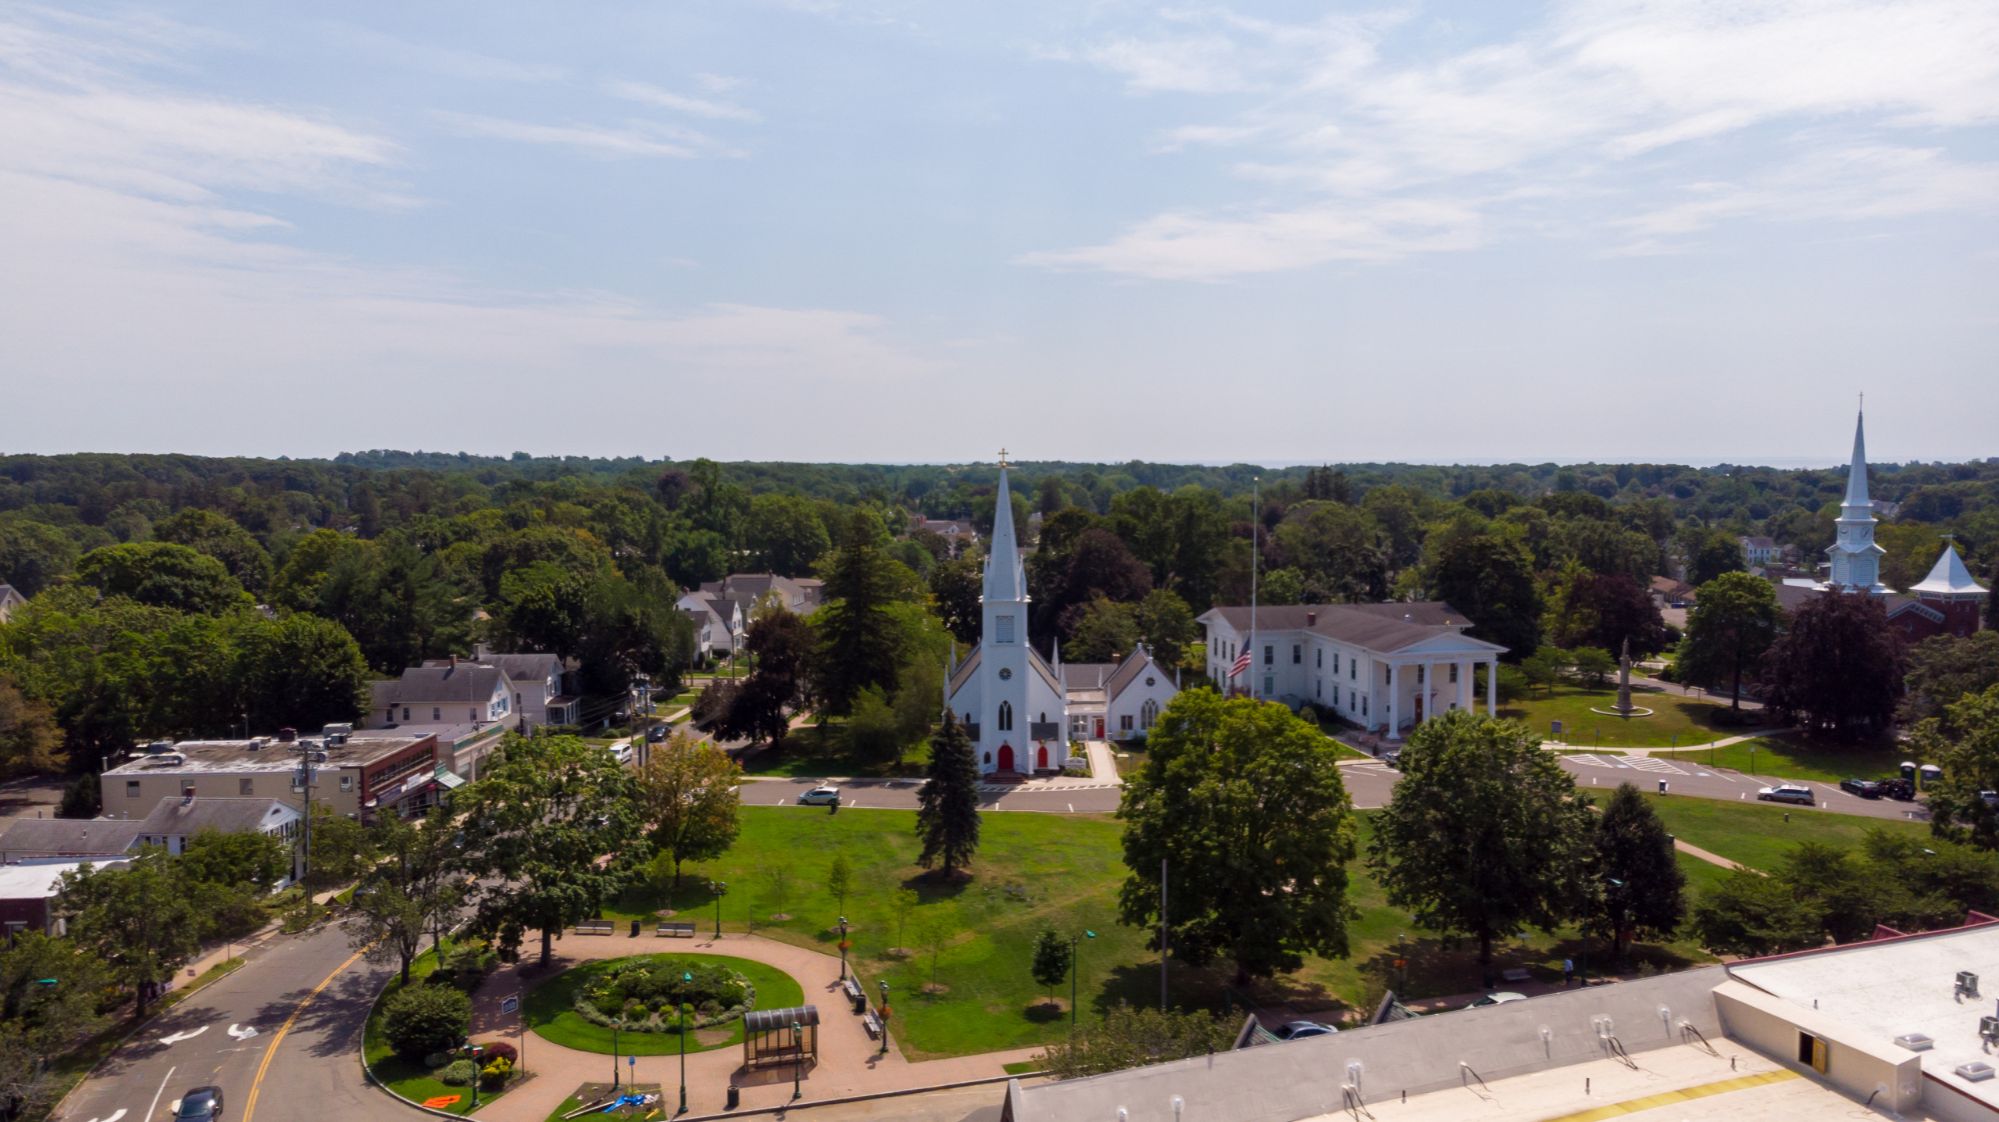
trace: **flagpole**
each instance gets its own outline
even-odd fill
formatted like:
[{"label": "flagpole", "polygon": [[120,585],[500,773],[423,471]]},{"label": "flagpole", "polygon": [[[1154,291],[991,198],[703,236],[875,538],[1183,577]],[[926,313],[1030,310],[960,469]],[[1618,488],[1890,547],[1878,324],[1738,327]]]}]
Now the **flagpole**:
[{"label": "flagpole", "polygon": [[1250,636],[1251,654],[1249,693],[1252,698],[1256,698],[1256,652],[1254,648],[1257,627],[1258,570],[1260,566],[1260,547],[1259,543],[1260,523],[1260,477],[1253,477],[1252,524],[1252,607]]}]

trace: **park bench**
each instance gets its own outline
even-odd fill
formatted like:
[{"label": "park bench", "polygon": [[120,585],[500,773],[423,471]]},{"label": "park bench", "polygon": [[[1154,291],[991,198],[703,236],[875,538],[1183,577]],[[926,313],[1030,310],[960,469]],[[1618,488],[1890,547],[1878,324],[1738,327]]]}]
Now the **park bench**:
[{"label": "park bench", "polygon": [[881,1020],[875,1011],[869,1010],[863,1017],[864,1026],[870,1038],[879,1039],[883,1030]]},{"label": "park bench", "polygon": [[1530,981],[1532,977],[1531,972],[1525,968],[1516,967],[1502,971],[1500,976],[1504,981],[1517,983]]},{"label": "park bench", "polygon": [[857,978],[850,976],[843,982],[842,987],[848,999],[856,1004],[855,1011],[860,1013],[865,1008],[861,1003],[863,999],[863,991]]},{"label": "park bench", "polygon": [[575,926],[575,932],[580,935],[600,935],[609,936],[614,933],[615,925],[614,921],[602,918],[578,921]]},{"label": "park bench", "polygon": [[693,938],[696,936],[696,924],[688,922],[662,922],[656,925],[655,937]]}]

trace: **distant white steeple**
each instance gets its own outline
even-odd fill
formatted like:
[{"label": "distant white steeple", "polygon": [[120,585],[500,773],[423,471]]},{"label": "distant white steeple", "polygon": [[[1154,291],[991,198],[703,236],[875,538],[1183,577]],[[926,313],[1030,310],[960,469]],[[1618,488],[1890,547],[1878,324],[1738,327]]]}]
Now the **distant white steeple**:
[{"label": "distant white steeple", "polygon": [[1002,450],[994,521],[984,577],[983,596],[987,602],[1026,601],[1024,577],[1014,528],[1005,450]]},{"label": "distant white steeple", "polygon": [[1885,550],[1874,541],[1875,518],[1868,491],[1867,466],[1864,444],[1864,416],[1863,412],[1857,418],[1852,457],[1845,496],[1837,523],[1837,541],[1826,550],[1831,563],[1830,583],[1848,591],[1865,591],[1877,595],[1891,591],[1879,582],[1879,561]]}]

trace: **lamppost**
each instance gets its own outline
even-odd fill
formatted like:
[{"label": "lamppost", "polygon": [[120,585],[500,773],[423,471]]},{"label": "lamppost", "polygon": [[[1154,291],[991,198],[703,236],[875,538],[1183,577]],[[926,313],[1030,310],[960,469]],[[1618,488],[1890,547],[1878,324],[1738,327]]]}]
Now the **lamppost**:
[{"label": "lamppost", "polygon": [[886,1056],[889,1049],[889,1021],[891,1014],[889,1003],[890,984],[884,979],[879,984],[881,998],[879,1012],[879,1018],[881,1029],[881,1042],[880,1055]]},{"label": "lamppost", "polygon": [[722,899],[727,890],[726,882],[717,882],[715,896],[715,917],[714,938],[719,939],[721,935],[721,913]]},{"label": "lamppost", "polygon": [[479,1087],[483,1073],[479,1061],[479,1056],[484,1049],[481,1045],[471,1045],[469,1049],[474,1067],[474,1075],[472,1081],[472,1097],[471,1106],[475,1109],[479,1104]]},{"label": "lamppost", "polygon": [[801,1082],[802,1076],[802,1025],[795,1020],[792,1025],[792,1042],[794,1050],[794,1093],[791,1101],[798,1101],[802,1096]]},{"label": "lamppost", "polygon": [[[1079,969],[1079,949],[1081,937],[1071,934],[1071,958],[1070,969],[1072,985],[1071,1016],[1072,1033],[1077,1023],[1077,1007],[1078,993],[1077,989]],[[1097,937],[1095,931],[1086,929],[1081,936],[1093,939]]]},{"label": "lamppost", "polygon": [[840,932],[839,945],[841,964],[840,980],[844,983],[847,979],[847,963],[846,959],[848,944],[847,936],[848,932],[848,919],[844,916],[840,916],[838,922]]},{"label": "lamppost", "polygon": [[614,1093],[619,1087],[619,1078],[618,1062],[619,1058],[618,1033],[622,1025],[622,1017],[615,1017],[611,1019],[610,1026],[613,1031],[613,1080],[612,1089]]},{"label": "lamppost", "polygon": [[[687,1090],[685,1064],[686,1018],[688,1004],[684,999],[677,1001],[680,1017],[679,1045],[680,1061],[680,1088],[679,1107],[675,1115],[687,1113]],[[691,972],[683,972],[683,985],[692,984]]]}]

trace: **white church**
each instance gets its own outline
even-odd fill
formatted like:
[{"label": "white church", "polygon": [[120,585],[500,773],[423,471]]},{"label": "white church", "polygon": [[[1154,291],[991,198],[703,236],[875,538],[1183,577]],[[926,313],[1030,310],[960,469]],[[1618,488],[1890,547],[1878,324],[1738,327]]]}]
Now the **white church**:
[{"label": "white church", "polygon": [[1002,456],[993,526],[983,580],[981,642],[947,678],[946,706],[963,724],[974,747],[982,776],[1006,778],[1062,770],[1068,761],[1069,716],[1065,689],[1057,673],[1028,642],[1029,599],[1013,521],[1007,466]]}]

